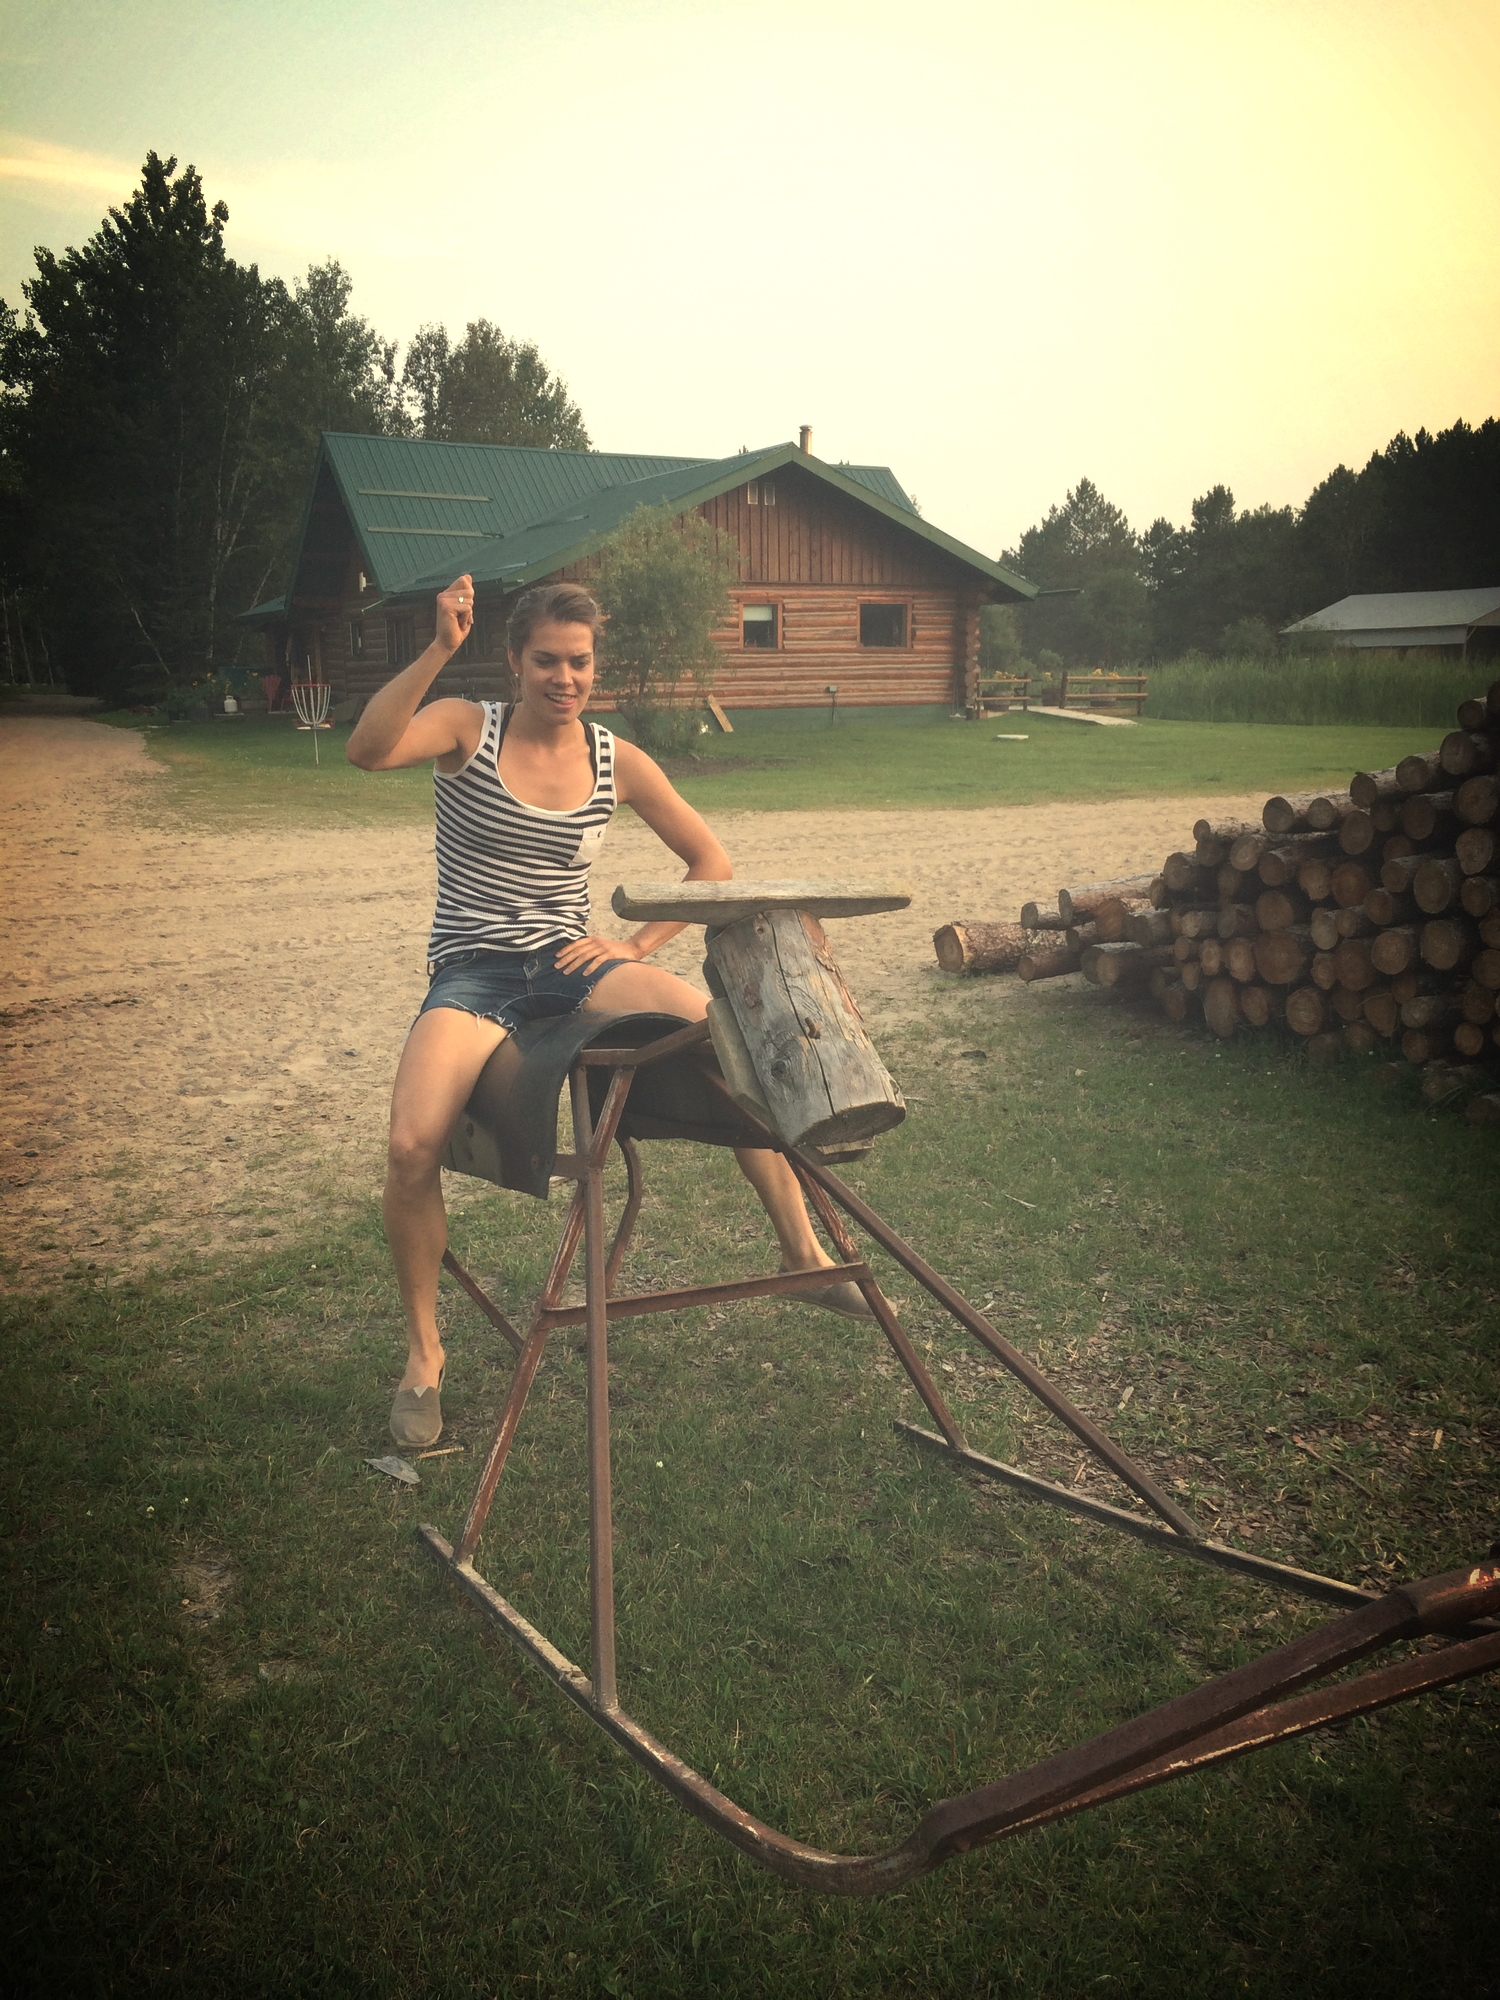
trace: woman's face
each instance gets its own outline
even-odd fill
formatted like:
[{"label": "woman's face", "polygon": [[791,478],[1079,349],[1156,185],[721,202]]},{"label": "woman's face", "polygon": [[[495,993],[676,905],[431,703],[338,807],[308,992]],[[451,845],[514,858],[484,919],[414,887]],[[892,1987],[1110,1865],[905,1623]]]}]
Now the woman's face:
[{"label": "woman's face", "polygon": [[594,638],[588,624],[547,621],[535,625],[519,656],[513,651],[508,654],[521,705],[537,720],[561,726],[577,718],[588,701],[594,679]]}]

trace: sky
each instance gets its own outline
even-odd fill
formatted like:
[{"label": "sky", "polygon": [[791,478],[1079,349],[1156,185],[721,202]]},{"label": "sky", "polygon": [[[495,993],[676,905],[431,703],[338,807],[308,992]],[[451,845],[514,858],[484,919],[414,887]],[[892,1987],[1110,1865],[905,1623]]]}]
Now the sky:
[{"label": "sky", "polygon": [[890,464],[931,522],[994,556],[1088,475],[1142,529],[1160,515],[1185,522],[1194,496],[1224,481],[1242,506],[1299,504],[1337,462],[1357,466],[1395,434],[1499,415],[1500,293],[1500,11],[1491,0],[904,0],[448,0],[8,0],[0,26],[0,294],[19,307],[34,247],[81,243],[134,186],[148,148],[193,164],[228,209],[230,253],[289,280],[331,256],[351,274],[354,307],[390,339],[483,316],[538,347],[579,404],[596,448],[713,456],[793,438],[804,423],[821,458]]}]

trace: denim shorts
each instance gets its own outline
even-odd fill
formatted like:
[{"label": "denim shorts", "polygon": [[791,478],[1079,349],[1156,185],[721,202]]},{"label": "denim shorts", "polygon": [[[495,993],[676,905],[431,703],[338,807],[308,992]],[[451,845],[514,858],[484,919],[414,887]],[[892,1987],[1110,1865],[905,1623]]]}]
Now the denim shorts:
[{"label": "denim shorts", "polygon": [[615,967],[635,961],[608,960],[588,972],[556,970],[555,959],[564,942],[524,954],[481,949],[446,957],[434,970],[419,1014],[443,1006],[495,1021],[511,1031],[528,1021],[571,1014],[580,1010],[600,980]]}]

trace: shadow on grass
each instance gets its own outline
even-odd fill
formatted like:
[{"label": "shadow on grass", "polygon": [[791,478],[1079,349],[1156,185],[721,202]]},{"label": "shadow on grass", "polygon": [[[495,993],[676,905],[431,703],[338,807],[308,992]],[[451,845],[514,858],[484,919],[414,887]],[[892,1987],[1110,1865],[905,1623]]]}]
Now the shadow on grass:
[{"label": "shadow on grass", "polygon": [[[1497,1689],[1471,1684],[965,1859],[899,1896],[862,1905],[816,1899],[763,1875],[683,1816],[476,1620],[412,1542],[418,1519],[453,1532],[507,1371],[507,1354],[462,1296],[447,1292],[452,1457],[424,1461],[415,1492],[370,1473],[394,1376],[392,1293],[373,1216],[272,1262],[191,1286],[78,1284],[8,1307],[10,1632],[5,1698],[14,1774],[10,1964],[26,1990],[152,1993],[780,1995],[1346,1993],[1483,1990],[1494,1963]],[[1478,1555],[1494,1533],[1493,1162],[1484,1134],[1423,1119],[1349,1075],[1310,1071],[1268,1041],[1219,1052],[1081,997],[1054,996],[1002,1045],[978,983],[949,993],[932,1033],[889,1054],[920,1106],[857,1174],[877,1206],[1231,1540],[1371,1581],[1441,1570]],[[751,1810],[820,1845],[871,1847],[897,1837],[929,1802],[1025,1764],[1286,1639],[1322,1614],[1250,1582],[1201,1571],[1011,1500],[915,1455],[889,1429],[912,1401],[865,1328],[770,1301],[622,1325],[613,1346],[622,1689],[629,1707]],[[549,1352],[479,1563],[572,1656],[587,1662],[582,1358],[564,1335]],[[658,1146],[631,1284],[768,1268],[774,1246],[724,1157]],[[979,1446],[1071,1478],[1077,1455],[886,1273]],[[459,1255],[517,1309],[539,1283],[559,1211],[494,1194],[454,1224]]]}]

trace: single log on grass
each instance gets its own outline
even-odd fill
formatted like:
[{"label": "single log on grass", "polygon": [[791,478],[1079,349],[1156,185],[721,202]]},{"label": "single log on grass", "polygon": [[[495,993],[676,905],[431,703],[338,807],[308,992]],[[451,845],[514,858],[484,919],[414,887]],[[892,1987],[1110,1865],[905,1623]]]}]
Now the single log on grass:
[{"label": "single log on grass", "polygon": [[[1171,942],[1173,937],[1173,918],[1176,912],[1146,908],[1134,910],[1126,917],[1123,933],[1124,941],[1145,945],[1154,945]],[[1100,941],[1119,941],[1107,938],[1101,928]]]},{"label": "single log on grass", "polygon": [[1253,941],[1253,955],[1256,972],[1265,983],[1284,986],[1293,982],[1306,970],[1313,956],[1310,935],[1305,925],[1264,933]]},{"label": "single log on grass", "polygon": [[1081,969],[1092,982],[1106,988],[1145,983],[1154,967],[1172,963],[1170,947],[1147,947],[1122,942],[1094,945],[1082,954]]},{"label": "single log on grass", "polygon": [[945,973],[968,975],[1008,973],[1014,971],[1021,957],[1032,948],[1025,928],[1020,925],[967,920],[951,922],[933,933],[933,942],[938,964]]},{"label": "single log on grass", "polygon": [[1254,902],[1256,921],[1261,931],[1279,931],[1289,929],[1292,925],[1306,922],[1310,913],[1306,900],[1297,890],[1273,889],[1263,891]]},{"label": "single log on grass", "polygon": [[1420,935],[1419,948],[1422,961],[1439,973],[1453,971],[1468,965],[1478,949],[1478,938],[1466,922],[1439,916],[1423,926]]},{"label": "single log on grass", "polygon": [[1459,893],[1460,904],[1466,913],[1476,918],[1482,918],[1500,906],[1500,878],[1470,873],[1463,878]]},{"label": "single log on grass", "polygon": [[1413,754],[1401,760],[1395,768],[1396,787],[1400,792],[1409,793],[1446,788],[1447,775],[1442,770],[1438,751]]},{"label": "single log on grass", "polygon": [[1363,861],[1345,860],[1333,869],[1330,880],[1332,898],[1342,907],[1361,907],[1377,883],[1376,875]]},{"label": "single log on grass", "polygon": [[1240,988],[1237,982],[1226,975],[1221,974],[1207,983],[1203,990],[1203,1003],[1204,1017],[1211,1030],[1222,1039],[1230,1039],[1236,1034],[1242,1016],[1239,997]]},{"label": "single log on grass", "polygon": [[1220,939],[1225,941],[1238,936],[1253,936],[1259,928],[1256,917],[1255,906],[1239,902],[1230,902],[1221,906],[1218,912],[1217,932]]},{"label": "single log on grass", "polygon": [[1223,947],[1223,971],[1240,983],[1245,983],[1256,979],[1255,936],[1241,936],[1227,941]]},{"label": "single log on grass", "polygon": [[1464,829],[1455,840],[1455,854],[1466,874],[1486,874],[1500,852],[1500,834],[1492,827],[1471,826]]},{"label": "single log on grass", "polygon": [[1078,971],[1080,967],[1080,953],[1062,949],[1031,951],[1021,957],[1016,966],[1017,977],[1025,983],[1067,975]]},{"label": "single log on grass", "polygon": [[1068,927],[1059,911],[1043,909],[1036,901],[1023,904],[1020,913],[1020,923],[1023,929],[1035,931],[1061,931]]},{"label": "single log on grass", "polygon": [[1429,915],[1439,915],[1457,901],[1464,873],[1456,859],[1449,856],[1427,856],[1421,860],[1412,877],[1411,891],[1419,909]]},{"label": "single log on grass", "polygon": [[1253,981],[1239,987],[1241,1009],[1247,1024],[1256,1028],[1264,1028],[1285,1019],[1286,997],[1280,990]]},{"label": "single log on grass", "polygon": [[1372,890],[1360,907],[1365,911],[1374,925],[1379,928],[1412,922],[1418,913],[1414,900],[1407,893],[1394,893],[1381,886]]},{"label": "single log on grass", "polygon": [[1383,987],[1368,990],[1363,997],[1363,1016],[1379,1036],[1387,1040],[1395,1035],[1400,1024],[1399,1018],[1400,1010],[1389,988]]},{"label": "single log on grass", "polygon": [[1061,889],[1058,893],[1058,908],[1066,926],[1075,923],[1080,917],[1094,915],[1102,902],[1122,896],[1137,895],[1149,901],[1152,887],[1157,877],[1150,875],[1137,876],[1087,884]]},{"label": "single log on grass", "polygon": [[1343,1029],[1342,1039],[1344,1048],[1347,1053],[1358,1055],[1372,1055],[1379,1046],[1380,1039],[1374,1030],[1363,1020],[1346,1023]]},{"label": "single log on grass", "polygon": [[1344,938],[1338,943],[1333,955],[1340,985],[1355,992],[1361,992],[1373,983],[1377,970],[1372,961],[1372,947],[1366,939]]},{"label": "single log on grass", "polygon": [[1466,779],[1454,794],[1454,808],[1457,818],[1467,826],[1482,826],[1492,824],[1500,813],[1500,778],[1492,773]]},{"label": "single log on grass", "polygon": [[1206,938],[1198,942],[1198,963],[1201,967],[1205,977],[1216,977],[1224,970],[1225,949],[1223,943],[1218,938]]},{"label": "single log on grass", "polygon": [[1324,994],[1316,986],[1303,986],[1294,989],[1287,994],[1285,1009],[1286,1026],[1293,1032],[1303,1036],[1309,1036],[1322,1031],[1328,1018],[1328,1009]]},{"label": "single log on grass", "polygon": [[1495,770],[1497,738],[1489,732],[1458,729],[1445,736],[1439,750],[1439,760],[1442,770],[1451,777],[1463,779],[1475,774]]},{"label": "single log on grass", "polygon": [[1420,953],[1420,932],[1416,925],[1399,925],[1383,929],[1371,946],[1372,963],[1376,971],[1391,977],[1404,972],[1415,964]]}]

